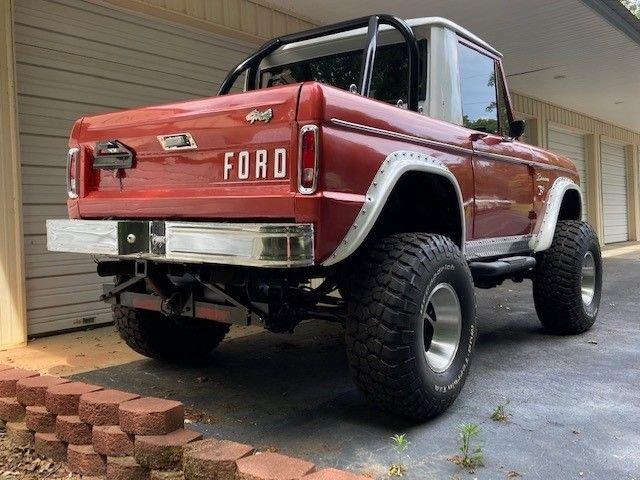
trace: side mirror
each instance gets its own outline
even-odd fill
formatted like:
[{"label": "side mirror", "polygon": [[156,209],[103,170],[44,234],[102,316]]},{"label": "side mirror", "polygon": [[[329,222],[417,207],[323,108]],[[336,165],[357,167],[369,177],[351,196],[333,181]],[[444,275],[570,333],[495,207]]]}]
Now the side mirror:
[{"label": "side mirror", "polygon": [[524,120],[515,120],[510,123],[509,128],[509,138],[517,138],[521,137],[524,133],[526,124]]}]

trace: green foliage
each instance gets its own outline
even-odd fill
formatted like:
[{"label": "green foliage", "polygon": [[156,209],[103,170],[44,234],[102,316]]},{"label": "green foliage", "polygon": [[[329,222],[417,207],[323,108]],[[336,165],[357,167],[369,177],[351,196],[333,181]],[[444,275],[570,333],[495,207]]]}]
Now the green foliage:
[{"label": "green foliage", "polygon": [[403,454],[409,446],[409,442],[406,438],[406,434],[399,435],[397,434],[391,437],[393,443],[393,447],[396,452],[399,456]]},{"label": "green foliage", "polygon": [[493,411],[490,417],[493,420],[499,422],[507,422],[509,418],[510,414],[506,411],[506,407],[509,403],[509,400],[507,400],[503,403],[498,405]]},{"label": "green foliage", "polygon": [[467,115],[463,115],[463,125],[466,127],[477,131],[491,133],[498,133],[498,123],[497,119],[493,118],[478,118],[472,122]]},{"label": "green foliage", "polygon": [[621,0],[621,3],[629,10],[638,18],[640,19],[640,0]]},{"label": "green foliage", "polygon": [[402,477],[406,473],[407,469],[403,462],[403,457],[405,453],[409,446],[409,442],[406,438],[406,434],[402,434],[400,435],[396,434],[391,437],[392,442],[392,446],[395,451],[397,455],[396,463],[389,466],[388,475],[394,477]]},{"label": "green foliage", "polygon": [[484,465],[484,456],[482,448],[478,440],[480,433],[480,428],[477,424],[471,423],[465,423],[458,426],[458,430],[460,445],[460,455],[453,456],[452,461],[468,471],[472,472],[478,467]]}]

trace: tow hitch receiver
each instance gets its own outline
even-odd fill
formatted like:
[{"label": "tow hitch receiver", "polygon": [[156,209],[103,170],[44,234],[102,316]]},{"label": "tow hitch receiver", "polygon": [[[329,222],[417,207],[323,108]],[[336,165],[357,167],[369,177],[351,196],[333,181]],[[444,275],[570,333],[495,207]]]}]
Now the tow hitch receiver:
[{"label": "tow hitch receiver", "polygon": [[[103,295],[99,298],[108,303],[133,308],[160,312],[167,316],[171,315],[196,318],[231,324],[248,325],[256,323],[264,323],[261,315],[256,311],[244,305],[215,285],[200,280],[197,276],[193,276],[194,283],[180,286],[174,284],[164,272],[154,272],[148,261],[140,260],[135,262],[135,273],[133,277],[119,284],[108,283],[103,285]],[[211,291],[223,299],[224,303],[194,300],[193,285],[199,285]],[[142,293],[130,290],[142,281],[156,294]]]}]

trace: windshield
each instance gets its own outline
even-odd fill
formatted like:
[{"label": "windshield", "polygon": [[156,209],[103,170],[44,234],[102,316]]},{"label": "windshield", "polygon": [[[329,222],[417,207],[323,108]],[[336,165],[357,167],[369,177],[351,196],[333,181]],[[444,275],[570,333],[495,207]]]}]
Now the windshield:
[{"label": "windshield", "polygon": [[[349,91],[350,85],[359,85],[362,60],[362,49],[338,54],[310,59],[299,62],[266,69],[262,72],[261,83],[262,88],[308,81],[316,81]],[[376,52],[375,62],[373,72],[370,96],[378,100],[394,104],[401,100],[406,104],[408,95],[408,58],[407,47],[405,43],[399,43],[379,47]],[[424,74],[426,62],[426,40],[418,41],[420,56],[420,79],[424,79]],[[419,98],[424,98],[424,88],[426,84],[423,80],[419,90]]]}]

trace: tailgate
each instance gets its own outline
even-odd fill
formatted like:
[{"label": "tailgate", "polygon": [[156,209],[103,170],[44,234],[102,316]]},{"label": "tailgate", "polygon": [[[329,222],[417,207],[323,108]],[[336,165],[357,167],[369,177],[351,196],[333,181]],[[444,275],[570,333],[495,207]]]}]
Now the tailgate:
[{"label": "tailgate", "polygon": [[141,218],[197,217],[206,216],[210,218],[234,216],[238,201],[254,198],[271,199],[270,205],[252,205],[253,214],[260,216],[264,206],[266,216],[289,216],[294,210],[286,204],[287,197],[293,202],[292,176],[296,150],[297,134],[296,113],[300,84],[283,87],[117,112],[84,118],[71,139],[72,146],[80,146],[80,188],[78,205],[81,216],[87,218],[110,216]]}]

